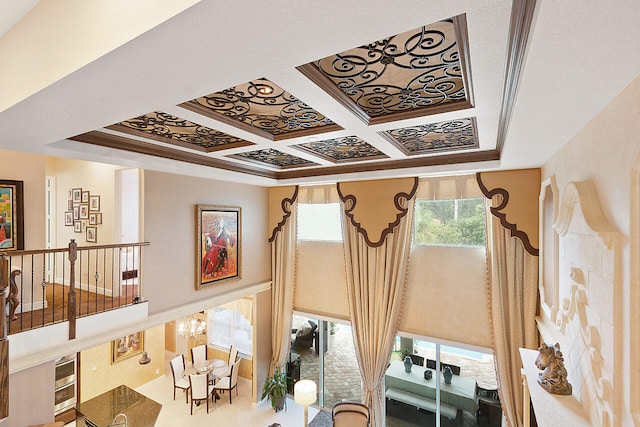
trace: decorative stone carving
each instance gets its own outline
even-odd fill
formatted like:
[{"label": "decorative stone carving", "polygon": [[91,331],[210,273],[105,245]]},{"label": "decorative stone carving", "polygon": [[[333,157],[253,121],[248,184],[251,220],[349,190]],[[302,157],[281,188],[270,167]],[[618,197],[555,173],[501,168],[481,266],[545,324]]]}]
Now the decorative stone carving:
[{"label": "decorative stone carving", "polygon": [[558,342],[553,347],[543,343],[543,345],[538,349],[539,353],[535,363],[538,369],[543,370],[538,375],[537,383],[549,393],[563,395],[572,395],[572,386],[567,379],[567,372],[564,366],[564,359]]},{"label": "decorative stone carving", "polygon": [[578,398],[594,425],[606,427],[619,425],[620,406],[615,403],[622,400],[619,379],[614,373],[621,362],[621,356],[617,354],[622,345],[621,310],[615,309],[622,306],[621,253],[620,232],[608,222],[601,205],[594,185],[589,181],[568,182],[562,193],[557,217],[553,227],[558,236],[558,268],[559,304],[555,322],[558,334],[552,340],[561,342],[565,349],[570,347],[570,357],[567,362]]}]

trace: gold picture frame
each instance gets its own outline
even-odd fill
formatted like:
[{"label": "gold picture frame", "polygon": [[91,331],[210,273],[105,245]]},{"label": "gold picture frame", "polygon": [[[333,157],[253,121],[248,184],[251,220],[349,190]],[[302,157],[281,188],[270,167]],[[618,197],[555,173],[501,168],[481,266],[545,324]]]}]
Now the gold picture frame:
[{"label": "gold picture frame", "polygon": [[196,286],[197,290],[220,281],[241,278],[241,208],[232,206],[196,205],[197,234],[196,239],[197,252],[196,265],[197,275]]},{"label": "gold picture frame", "polygon": [[112,360],[112,364],[136,355],[141,354],[144,350],[144,331],[140,331],[135,333],[124,336],[113,341],[111,346]]}]

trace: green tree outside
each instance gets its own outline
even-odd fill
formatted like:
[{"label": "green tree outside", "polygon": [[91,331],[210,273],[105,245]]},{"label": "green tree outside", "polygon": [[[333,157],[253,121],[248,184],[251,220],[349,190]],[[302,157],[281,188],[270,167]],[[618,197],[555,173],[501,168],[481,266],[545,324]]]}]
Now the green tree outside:
[{"label": "green tree outside", "polygon": [[484,202],[482,198],[446,200],[417,200],[415,212],[415,242],[419,244],[430,244],[476,246],[483,246],[485,242],[485,231]]}]

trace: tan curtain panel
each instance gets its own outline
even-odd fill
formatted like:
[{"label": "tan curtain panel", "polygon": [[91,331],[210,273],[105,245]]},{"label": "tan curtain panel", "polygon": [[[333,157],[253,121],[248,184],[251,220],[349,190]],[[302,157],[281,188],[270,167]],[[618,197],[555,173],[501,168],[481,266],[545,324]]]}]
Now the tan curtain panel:
[{"label": "tan curtain panel", "polygon": [[372,181],[360,183],[339,184],[338,188],[343,208],[343,228],[348,300],[356,355],[363,382],[363,403],[370,408],[371,426],[383,426],[385,422],[385,400],[384,377],[389,361],[401,312],[410,255],[414,197],[417,186],[417,179],[404,180]]},{"label": "tan curtain panel", "polygon": [[[487,244],[488,290],[494,353],[501,402],[507,424],[514,427],[523,425],[523,398],[521,374],[521,363],[519,348],[536,349],[538,343],[535,320],[538,276],[538,257],[530,254],[519,238],[511,236],[511,230],[503,227],[499,218],[487,213]],[[493,206],[502,204],[502,196],[498,195],[493,198]]]},{"label": "tan curtain panel", "polygon": [[281,371],[286,362],[290,343],[291,322],[293,309],[293,297],[295,276],[296,240],[296,207],[297,187],[287,187],[283,188],[271,188],[269,193],[270,215],[269,222],[273,227],[270,240],[271,244],[272,296],[272,358],[268,375],[272,375],[276,370]]}]

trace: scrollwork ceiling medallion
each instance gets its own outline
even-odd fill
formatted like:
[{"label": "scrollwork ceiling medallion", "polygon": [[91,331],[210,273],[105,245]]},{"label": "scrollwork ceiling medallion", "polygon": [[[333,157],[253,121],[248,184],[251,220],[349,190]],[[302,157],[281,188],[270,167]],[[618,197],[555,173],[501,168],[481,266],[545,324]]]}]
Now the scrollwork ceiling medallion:
[{"label": "scrollwork ceiling medallion", "polygon": [[273,149],[264,149],[262,150],[258,150],[241,153],[229,156],[234,158],[257,163],[273,167],[282,168],[280,169],[318,165],[311,161],[298,157]]},{"label": "scrollwork ceiling medallion", "polygon": [[334,162],[344,162],[362,160],[368,160],[386,158],[387,156],[379,150],[356,136],[350,136],[346,137],[336,138],[322,141],[304,143],[296,145],[294,147]]},{"label": "scrollwork ceiling medallion", "polygon": [[266,79],[259,79],[232,87],[223,91],[200,97],[182,104],[182,107],[273,140],[278,140],[336,130],[341,128],[321,113],[310,107],[282,88]]},{"label": "scrollwork ceiling medallion", "polygon": [[474,149],[479,147],[477,135],[475,118],[463,118],[456,120],[427,124],[391,130],[379,133],[380,135],[401,149],[405,154],[410,155],[425,154],[434,152],[451,151],[459,151],[463,149]]},{"label": "scrollwork ceiling medallion", "polygon": [[[466,83],[466,20],[462,15],[383,39],[315,61],[298,68],[305,74],[347,106],[369,124],[384,122],[401,118],[414,117],[471,107],[470,89]],[[333,86],[328,91],[327,83]]]},{"label": "scrollwork ceiling medallion", "polygon": [[251,142],[227,134],[160,111],[156,111],[106,127],[110,129],[146,138],[150,138],[161,142],[168,143],[200,151],[207,152],[253,145]]}]

